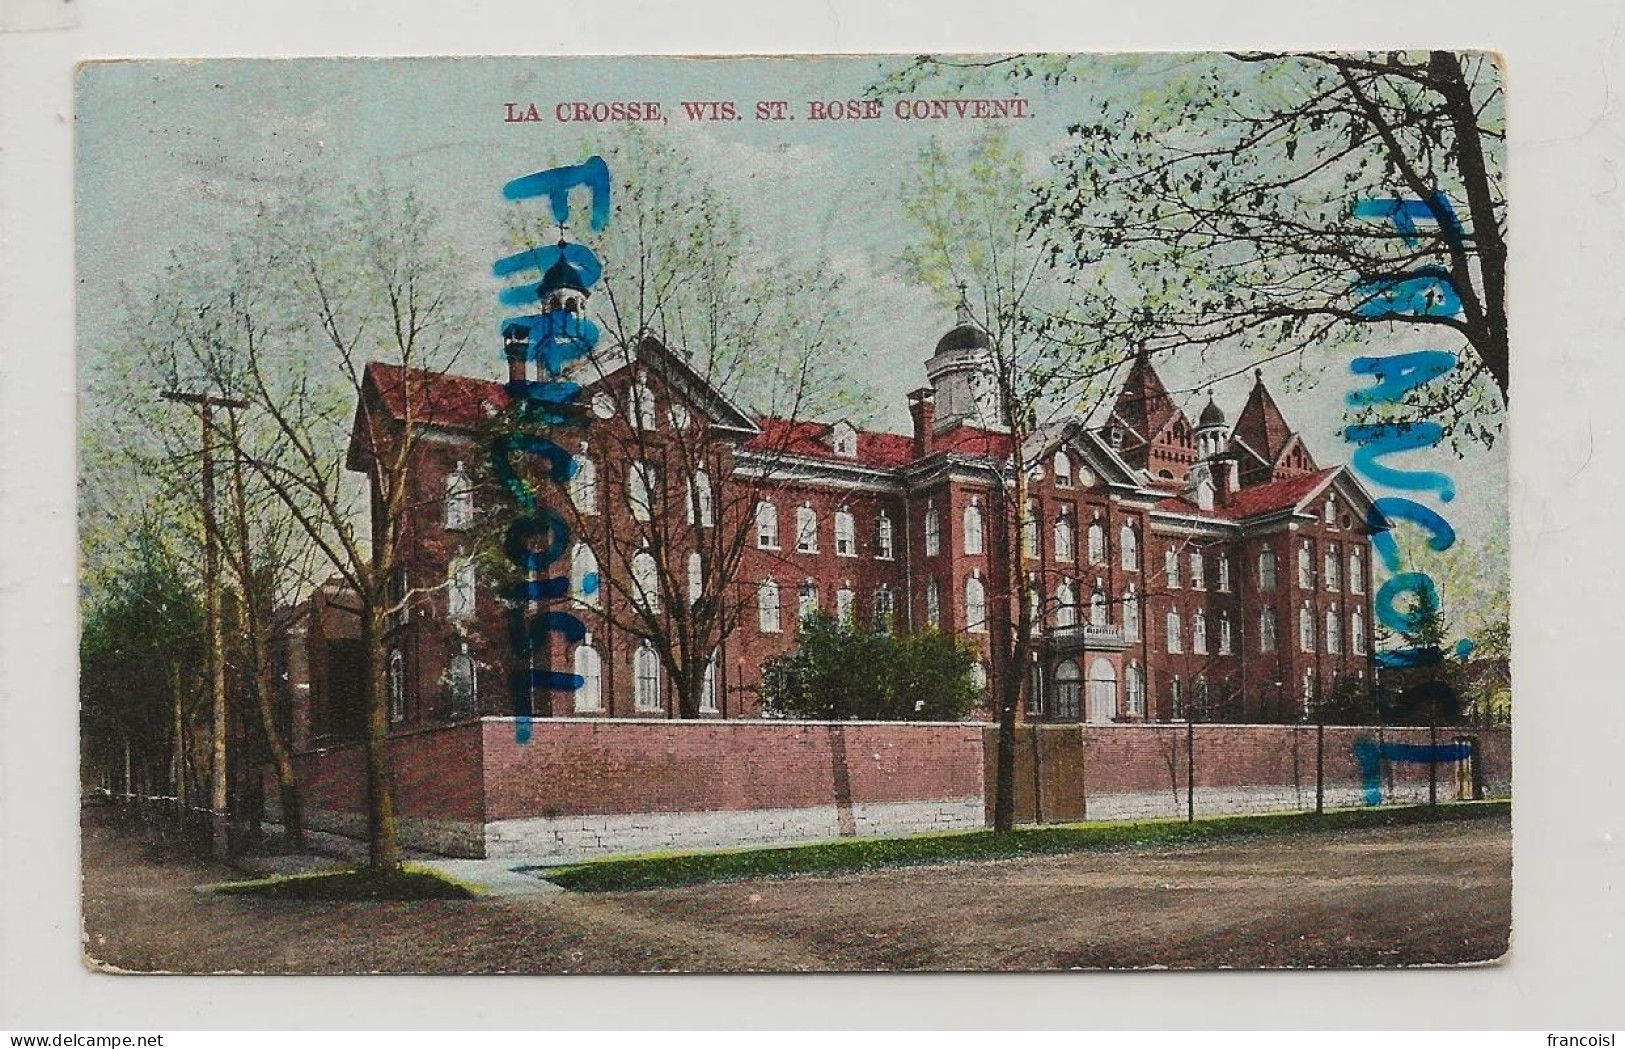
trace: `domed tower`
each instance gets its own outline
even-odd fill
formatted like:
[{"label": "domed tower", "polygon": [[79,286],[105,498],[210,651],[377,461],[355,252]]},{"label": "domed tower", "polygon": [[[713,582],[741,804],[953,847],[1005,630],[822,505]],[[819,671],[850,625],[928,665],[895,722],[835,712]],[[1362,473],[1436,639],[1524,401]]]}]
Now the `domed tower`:
[{"label": "domed tower", "polygon": [[1210,388],[1207,403],[1200,414],[1195,433],[1199,459],[1212,459],[1223,453],[1228,439],[1228,430],[1226,417],[1214,400]]},{"label": "domed tower", "polygon": [[561,249],[560,257],[544,274],[538,290],[538,297],[544,314],[561,310],[573,314],[583,313],[589,294],[579,272],[565,259]]},{"label": "domed tower", "polygon": [[962,288],[955,326],[940,338],[933,354],[926,363],[926,371],[934,393],[935,412],[934,431],[939,432],[964,424],[987,428],[998,428],[1000,423],[997,392],[991,364],[991,344],[985,331],[973,321]]}]

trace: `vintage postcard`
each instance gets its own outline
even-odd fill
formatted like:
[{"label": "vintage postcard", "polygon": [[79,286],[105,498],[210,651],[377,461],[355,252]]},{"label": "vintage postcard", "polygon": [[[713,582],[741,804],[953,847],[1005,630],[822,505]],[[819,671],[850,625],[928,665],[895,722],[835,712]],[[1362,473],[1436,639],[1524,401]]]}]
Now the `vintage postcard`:
[{"label": "vintage postcard", "polygon": [[1359,967],[1494,962],[1509,951],[1511,891],[1504,71],[1490,53],[1424,52],[101,61],[77,72],[83,913],[87,963],[121,972],[421,973]]}]

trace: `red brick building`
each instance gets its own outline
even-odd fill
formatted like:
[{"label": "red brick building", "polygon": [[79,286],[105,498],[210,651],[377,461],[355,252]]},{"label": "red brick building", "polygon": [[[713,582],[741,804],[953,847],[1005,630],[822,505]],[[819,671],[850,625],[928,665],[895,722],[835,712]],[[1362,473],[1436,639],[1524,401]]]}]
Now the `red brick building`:
[{"label": "red brick building", "polygon": [[[671,674],[632,628],[634,594],[730,601],[736,620],[705,663],[699,717],[757,717],[761,664],[795,645],[800,615],[815,608],[904,631],[935,627],[963,636],[980,649],[987,669],[990,584],[1011,552],[990,516],[995,484],[1011,453],[1009,435],[981,423],[992,416],[986,338],[963,314],[923,363],[929,384],[910,394],[911,434],[873,432],[844,422],[754,418],[721,395],[683,356],[650,337],[633,349],[602,349],[565,376],[583,385],[588,424],[555,437],[576,460],[575,478],[550,496],[573,507],[572,609],[589,631],[579,644],[553,643],[534,658],[583,677],[581,689],[538,697],[538,716],[673,717],[679,712]],[[1347,469],[1317,465],[1257,374],[1233,426],[1211,398],[1194,423],[1176,405],[1147,356],[1135,361],[1103,426],[1071,419],[1036,434],[1023,455],[1035,479],[1023,535],[1039,629],[1025,717],[1033,721],[1292,720],[1342,679],[1371,676],[1371,499]],[[508,398],[501,383],[372,365],[365,374],[364,410],[419,427],[412,465],[415,498],[400,525],[406,558],[397,589],[410,598],[388,634],[392,720],[403,730],[475,716],[512,714],[508,675],[514,670],[507,609],[478,555],[481,515],[495,510],[476,477]],[[582,310],[586,297],[576,281],[544,286],[544,309]],[[711,581],[722,532],[743,539],[726,581]],[[306,718],[312,725],[342,722],[329,713]]]}]

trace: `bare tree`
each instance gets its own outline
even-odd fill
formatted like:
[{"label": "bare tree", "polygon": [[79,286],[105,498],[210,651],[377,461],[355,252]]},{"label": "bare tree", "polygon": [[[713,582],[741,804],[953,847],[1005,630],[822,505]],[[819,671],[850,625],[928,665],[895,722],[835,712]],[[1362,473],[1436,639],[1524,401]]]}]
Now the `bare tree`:
[{"label": "bare tree", "polygon": [[1061,438],[1061,424],[1089,411],[1105,391],[1104,379],[1123,359],[1122,347],[1090,354],[1053,338],[1058,322],[1073,306],[1069,287],[1055,275],[1045,251],[1029,237],[1025,219],[1035,191],[1003,134],[993,133],[974,141],[963,156],[953,156],[935,141],[924,149],[903,205],[920,233],[904,256],[911,280],[947,298],[957,292],[962,319],[983,332],[993,392],[980,409],[979,424],[1007,435],[1009,452],[999,456],[990,443],[988,480],[992,496],[989,628],[996,688],[995,714],[999,728],[993,827],[1006,832],[1014,823],[1015,721],[1029,680],[1036,619],[1043,611],[1042,596],[1035,600],[1024,532],[1041,526],[1029,510],[1029,481],[1043,453]]},{"label": "bare tree", "polygon": [[[269,504],[286,515],[280,538],[295,530],[308,546],[315,564],[335,572],[358,599],[365,658],[369,863],[376,874],[399,867],[388,736],[387,670],[383,636],[388,617],[417,595],[394,592],[402,523],[417,509],[410,480],[421,432],[436,419],[427,395],[434,376],[454,366],[473,335],[467,306],[469,269],[440,244],[435,219],[414,196],[375,188],[355,193],[339,208],[323,206],[310,194],[283,209],[262,213],[213,264],[183,266],[183,283],[155,298],[163,319],[152,327],[155,353],[168,356],[171,382],[203,384],[248,402],[240,414],[217,420],[218,439],[263,492],[263,500],[250,495],[247,478],[234,475],[231,495],[238,543],[234,566],[248,595],[260,568],[251,554],[269,535],[250,523]],[[271,688],[267,653],[256,644],[251,659],[262,698]],[[258,632],[268,625],[264,608],[251,612]],[[369,361],[393,365],[389,372],[368,368]]]},{"label": "bare tree", "polygon": [[[676,150],[634,129],[603,150],[613,178],[612,216],[601,236],[586,241],[603,261],[603,278],[592,290],[589,313],[604,332],[598,350],[567,375],[595,392],[587,429],[591,484],[579,477],[561,506],[599,582],[598,590],[576,598],[604,622],[647,643],[675,688],[677,717],[698,717],[718,647],[734,632],[748,599],[740,592],[739,571],[754,538],[756,506],[778,477],[795,422],[852,403],[859,393],[833,364],[843,339],[838,313],[829,309],[840,283],[821,263],[795,268],[765,254],[745,231],[734,207],[693,174],[693,165]],[[515,233],[521,243],[546,243],[558,233],[546,224],[525,223]]]}]

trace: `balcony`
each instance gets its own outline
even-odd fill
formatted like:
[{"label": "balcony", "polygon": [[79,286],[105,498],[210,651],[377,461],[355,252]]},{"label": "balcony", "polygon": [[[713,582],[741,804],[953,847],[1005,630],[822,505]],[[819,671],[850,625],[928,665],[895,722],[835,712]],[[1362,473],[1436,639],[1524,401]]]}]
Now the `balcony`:
[{"label": "balcony", "polygon": [[1120,627],[1109,625],[1095,625],[1083,623],[1070,626],[1051,628],[1045,635],[1054,649],[1061,652],[1084,651],[1123,651],[1129,644]]}]

